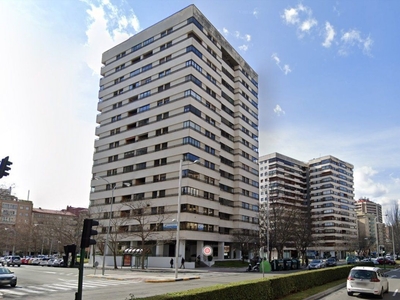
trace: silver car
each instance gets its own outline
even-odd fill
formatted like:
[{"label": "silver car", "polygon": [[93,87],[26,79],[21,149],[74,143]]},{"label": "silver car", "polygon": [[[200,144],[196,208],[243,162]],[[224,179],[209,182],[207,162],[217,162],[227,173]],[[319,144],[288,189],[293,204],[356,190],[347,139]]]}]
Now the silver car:
[{"label": "silver car", "polygon": [[0,267],[0,285],[10,285],[11,287],[15,287],[17,284],[17,276],[7,268],[3,267]]},{"label": "silver car", "polygon": [[309,270],[314,269],[318,269],[325,268],[326,266],[325,262],[323,260],[317,259],[312,260],[309,264],[308,267]]}]

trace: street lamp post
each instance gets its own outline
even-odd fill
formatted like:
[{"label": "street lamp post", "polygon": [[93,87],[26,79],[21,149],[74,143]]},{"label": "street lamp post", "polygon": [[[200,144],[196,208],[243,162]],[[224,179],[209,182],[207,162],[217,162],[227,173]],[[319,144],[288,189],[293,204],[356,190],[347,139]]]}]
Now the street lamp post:
[{"label": "street lamp post", "polygon": [[[109,220],[106,234],[106,238],[104,248],[103,254],[102,273],[103,277],[105,273],[105,263],[106,251],[108,254],[108,243],[110,232],[111,221],[112,215],[112,210],[114,199],[114,190],[116,186],[115,184],[112,188],[111,199],[110,211],[109,216]],[[102,177],[98,176],[96,176],[95,179],[101,179],[105,181],[109,185],[111,185],[109,181],[106,179]]]},{"label": "street lamp post", "polygon": [[[179,168],[179,172],[178,193],[178,201],[177,216],[176,223],[177,221],[176,239],[175,260],[175,279],[179,278],[178,277],[178,265],[179,253],[180,233],[180,223],[181,203],[181,199],[182,179],[182,171],[183,161],[184,160],[180,159]],[[196,160],[191,163],[197,164],[200,161]]]},{"label": "street lamp post", "polygon": [[183,161],[184,160],[180,159],[179,169],[179,173],[178,192],[178,202],[177,213],[177,217],[176,222],[177,220],[176,240],[175,260],[175,279],[179,278],[178,277],[178,264],[179,252],[180,232],[180,223],[181,203],[181,198],[182,178],[182,169]]},{"label": "street lamp post", "polygon": [[377,253],[377,257],[379,257],[379,236],[378,227],[377,218],[378,218],[376,215],[375,219],[376,235],[376,245]]}]

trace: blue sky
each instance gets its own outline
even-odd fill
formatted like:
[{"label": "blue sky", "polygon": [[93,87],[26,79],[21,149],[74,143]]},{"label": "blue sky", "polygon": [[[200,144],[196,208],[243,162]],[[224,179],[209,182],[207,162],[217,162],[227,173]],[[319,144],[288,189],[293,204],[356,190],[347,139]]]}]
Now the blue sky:
[{"label": "blue sky", "polygon": [[226,38],[259,75],[259,104],[260,156],[276,151],[303,161],[325,155],[332,155],[355,165],[355,198],[366,197],[383,205],[384,211],[396,201],[400,203],[400,101],[396,100],[400,91],[400,22],[396,13],[400,8],[400,0],[307,1],[271,0],[266,1],[204,0],[193,1],[179,0],[164,1],[160,0],[46,1],[0,0],[0,32],[3,40],[0,52],[2,58],[0,123],[2,130],[0,146],[0,158],[8,155],[13,163],[10,176],[0,179],[0,186],[13,188],[12,193],[21,199],[31,199],[36,207],[61,209],[67,206],[87,206],[89,197],[97,101],[102,53],[131,36],[193,3]]}]

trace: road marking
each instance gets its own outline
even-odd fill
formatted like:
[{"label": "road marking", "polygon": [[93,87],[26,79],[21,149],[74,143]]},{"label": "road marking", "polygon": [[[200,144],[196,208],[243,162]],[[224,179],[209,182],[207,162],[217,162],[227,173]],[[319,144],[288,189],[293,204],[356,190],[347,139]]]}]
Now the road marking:
[{"label": "road marking", "polygon": [[396,289],[393,295],[393,297],[395,297],[398,291],[398,289]]}]

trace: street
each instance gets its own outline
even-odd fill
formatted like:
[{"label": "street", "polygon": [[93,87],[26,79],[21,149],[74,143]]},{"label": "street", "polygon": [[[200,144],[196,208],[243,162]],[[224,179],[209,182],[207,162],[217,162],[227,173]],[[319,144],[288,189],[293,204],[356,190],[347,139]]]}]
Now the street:
[{"label": "street", "polygon": [[[389,293],[384,294],[383,300],[384,299],[400,299],[400,269],[396,269],[385,273],[389,275],[388,282],[389,280]],[[356,293],[355,296],[348,296],[347,293],[346,287],[345,287],[321,299],[328,300],[335,300],[339,299],[343,300],[360,299],[377,299],[377,297],[370,296],[366,296],[362,295],[358,297]]]},{"label": "street", "polygon": [[[113,300],[125,300],[131,293],[137,298],[144,297],[171,292],[182,291],[196,288],[245,280],[250,279],[262,278],[263,274],[243,272],[241,268],[233,272],[225,272],[185,270],[179,270],[179,278],[197,276],[201,278],[199,279],[181,281],[150,283],[144,281],[147,279],[161,278],[170,279],[175,275],[169,270],[158,272],[146,272],[126,270],[115,270],[107,269],[104,278],[101,274],[101,270],[97,269],[96,274],[94,269],[86,268],[84,272],[83,295],[82,299],[109,300],[111,295]],[[0,298],[9,299],[55,299],[55,294],[58,300],[73,300],[77,291],[78,273],[78,269],[68,268],[59,268],[23,265],[20,267],[9,267],[18,277],[18,283],[16,288],[12,288],[8,286],[0,287]],[[269,273],[264,276],[274,276],[279,275],[278,273]]]}]

